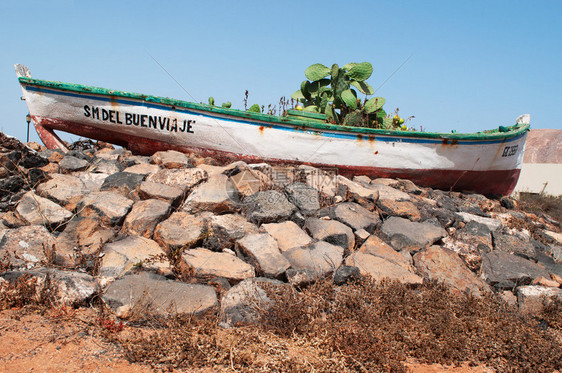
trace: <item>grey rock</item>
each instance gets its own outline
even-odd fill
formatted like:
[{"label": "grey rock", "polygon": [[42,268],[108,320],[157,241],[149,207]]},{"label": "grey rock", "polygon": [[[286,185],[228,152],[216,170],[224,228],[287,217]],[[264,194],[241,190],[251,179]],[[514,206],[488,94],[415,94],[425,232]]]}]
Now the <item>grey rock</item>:
[{"label": "grey rock", "polygon": [[377,280],[381,280],[387,278],[410,284],[422,284],[422,278],[416,275],[411,264],[411,257],[407,257],[396,251],[376,236],[372,235],[363,245],[360,249],[348,256],[345,261],[346,265],[358,267],[362,275],[370,276]]},{"label": "grey rock", "polygon": [[501,221],[497,219],[484,217],[464,212],[458,212],[454,214],[458,220],[467,223],[473,221],[482,224],[486,225],[491,231],[496,231],[502,227]]},{"label": "grey rock", "polygon": [[183,211],[194,213],[204,211],[209,211],[218,214],[237,211],[240,202],[238,193],[226,175],[222,174],[218,174],[211,177],[206,181],[194,188],[186,200],[182,208]]},{"label": "grey rock", "polygon": [[50,174],[51,179],[37,186],[36,192],[43,197],[50,199],[63,206],[68,206],[66,205],[74,206],[89,190],[81,179],[73,175],[57,174]]},{"label": "grey rock", "polygon": [[183,190],[179,188],[170,186],[164,184],[147,181],[143,181],[138,188],[138,194],[141,199],[157,199],[167,201],[172,204],[176,204],[180,200],[183,195]]},{"label": "grey rock", "polygon": [[257,170],[247,168],[236,174],[230,176],[230,180],[238,192],[242,196],[247,197],[257,192],[267,190],[272,188],[273,182],[269,176]]},{"label": "grey rock", "polygon": [[105,180],[110,174],[84,172],[74,173],[74,176],[78,177],[84,184],[86,188],[89,192],[96,192],[100,190]]},{"label": "grey rock", "polygon": [[393,216],[406,218],[413,221],[417,221],[421,220],[421,213],[413,202],[404,200],[396,200],[379,198],[377,202],[377,206],[381,211],[382,216]]},{"label": "grey rock", "polygon": [[105,277],[118,277],[122,276],[136,268],[142,267],[165,274],[171,273],[171,267],[166,258],[163,251],[155,241],[139,236],[129,236],[105,245],[103,249],[103,256],[100,264],[99,275]]},{"label": "grey rock", "polygon": [[334,219],[343,223],[357,231],[363,229],[372,234],[381,223],[381,220],[376,212],[371,212],[358,204],[351,202],[346,202],[335,205],[331,210],[330,216]]},{"label": "grey rock", "polygon": [[122,234],[139,235],[147,238],[151,238],[157,224],[168,216],[171,207],[169,202],[167,202],[155,199],[147,199],[149,200],[138,201],[134,203],[131,210],[126,217],[123,224],[121,232]]},{"label": "grey rock", "polygon": [[306,269],[300,269],[288,268],[285,274],[289,283],[290,284],[296,287],[300,287],[305,286],[312,284],[316,282],[320,279],[327,276],[330,273],[320,273],[314,270]]},{"label": "grey rock", "polygon": [[184,193],[208,178],[208,175],[206,171],[199,168],[188,168],[186,169],[162,169],[155,173],[148,176],[146,180],[163,184],[181,189],[183,193]]},{"label": "grey rock", "polygon": [[284,188],[288,196],[288,200],[292,203],[305,215],[309,215],[320,209],[319,193],[318,190],[308,186],[306,184],[297,182],[289,184]]},{"label": "grey rock", "polygon": [[237,281],[256,276],[254,267],[235,256],[227,253],[220,253],[200,248],[195,249],[187,250],[183,253],[180,265],[180,269],[186,273],[192,272],[198,277],[206,278],[223,277],[233,281]]},{"label": "grey rock", "polygon": [[272,306],[272,301],[267,295],[268,288],[281,289],[288,286],[277,280],[262,278],[253,278],[251,279],[246,279],[230,289],[221,299],[220,318],[223,323],[228,326],[233,326],[258,322],[260,317],[260,312],[267,309]]},{"label": "grey rock", "polygon": [[109,285],[102,295],[104,301],[114,312],[123,313],[124,309],[129,311],[124,314],[133,314],[138,313],[148,316],[152,314],[167,316],[171,316],[179,314],[198,314],[218,307],[216,292],[211,286],[196,284],[190,284],[169,280],[162,276],[145,272],[125,276]]},{"label": "grey rock", "polygon": [[184,212],[179,211],[174,213],[167,219],[158,224],[154,232],[153,239],[160,244],[169,255],[181,249],[194,247],[202,242],[205,235],[205,220],[203,216],[199,215],[194,215]]},{"label": "grey rock", "polygon": [[124,172],[118,172],[108,176],[104,181],[100,189],[102,191],[111,191],[120,194],[124,196],[128,196],[130,192],[136,189],[140,184],[144,180],[145,176],[141,174],[132,173]]},{"label": "grey rock", "polygon": [[305,246],[312,242],[312,238],[305,233],[297,224],[292,221],[285,221],[287,222],[264,224],[260,228],[273,237],[277,242],[280,251],[284,252],[296,247]]},{"label": "grey rock", "polygon": [[320,277],[333,272],[340,266],[343,260],[343,255],[344,249],[340,247],[323,241],[320,241],[304,247],[295,248],[285,252],[283,254],[289,261],[293,269],[299,270],[300,269],[313,271]]},{"label": "grey rock", "polygon": [[520,312],[527,314],[532,314],[536,315],[543,311],[545,306],[553,301],[553,298],[562,301],[562,289],[549,287],[535,286],[532,285],[528,286],[522,286],[517,289],[517,300]]},{"label": "grey rock", "polygon": [[59,166],[61,171],[66,173],[80,171],[85,170],[89,165],[88,161],[69,155],[65,155],[61,161],[60,159]]},{"label": "grey rock", "polygon": [[250,234],[236,241],[237,247],[237,251],[240,251],[244,256],[249,258],[249,262],[253,264],[258,274],[262,274],[266,277],[277,278],[289,268],[290,264],[280,252],[277,242],[273,237],[266,233],[258,233],[254,234]]},{"label": "grey rock", "polygon": [[339,221],[331,220],[325,220],[311,217],[307,219],[304,228],[312,237],[318,240],[322,240],[349,250],[353,249],[355,243],[355,239],[352,229]]},{"label": "grey rock", "polygon": [[378,191],[369,187],[368,188],[358,183],[352,181],[338,174],[337,179],[338,184],[343,185],[347,188],[350,194],[359,196],[359,197],[370,200],[374,202],[378,199]]},{"label": "grey rock", "polygon": [[531,242],[523,240],[517,237],[512,235],[502,234],[498,232],[492,232],[493,242],[495,250],[514,254],[530,259],[536,257],[536,252],[535,248]]},{"label": "grey rock", "polygon": [[96,161],[91,169],[91,172],[96,173],[112,174],[117,173],[123,171],[124,167],[121,163],[117,162],[117,160],[107,160],[101,159]]},{"label": "grey rock", "polygon": [[94,192],[87,195],[78,203],[77,210],[80,216],[98,218],[102,224],[109,225],[116,225],[121,223],[126,215],[132,207],[133,201],[119,194],[109,191],[103,191],[99,192]]},{"label": "grey rock", "polygon": [[479,278],[467,267],[459,256],[453,251],[437,246],[432,246],[415,254],[413,258],[416,267],[421,275],[429,280],[442,282],[453,289],[461,293],[465,293],[480,297],[485,293],[491,291],[487,284]]},{"label": "grey rock", "polygon": [[56,237],[55,248],[56,251],[55,264],[68,268],[74,268],[84,263],[88,267],[94,267],[98,257],[98,254],[104,244],[115,237],[115,232],[111,229],[100,226],[97,220],[93,219],[76,216],[70,220],[65,227],[63,232]]},{"label": "grey rock", "polygon": [[427,246],[431,245],[447,235],[446,231],[442,228],[428,223],[424,223],[412,222],[406,219],[398,217],[390,217],[382,224],[382,231],[390,240],[394,248],[399,249],[407,249],[411,251],[416,251]]},{"label": "grey rock", "polygon": [[226,214],[222,215],[211,215],[207,220],[207,233],[204,240],[203,246],[216,251],[220,251],[226,248],[232,249],[236,240],[242,238],[247,234],[256,233],[258,232],[258,227],[254,224],[246,220],[242,215],[236,214]]},{"label": "grey rock", "polygon": [[547,278],[550,276],[546,270],[535,263],[523,258],[507,253],[499,251],[494,251],[483,255],[482,259],[481,278],[494,287],[501,289],[512,289],[518,286],[530,284],[535,279],[541,276]]},{"label": "grey rock", "polygon": [[166,151],[161,151],[157,152],[151,157],[151,161],[165,169],[179,169],[184,168],[193,167],[193,165],[187,156],[183,153],[177,151],[171,150]]},{"label": "grey rock", "polygon": [[159,166],[155,164],[150,164],[142,163],[140,164],[136,164],[128,167],[123,170],[123,172],[134,173],[148,176],[156,173],[160,170],[160,166]]},{"label": "grey rock", "polygon": [[320,169],[306,165],[301,165],[296,168],[300,181],[301,179],[308,186],[316,190],[322,194],[331,197],[335,196],[337,189],[337,170]]},{"label": "grey rock", "polygon": [[16,207],[16,211],[22,219],[33,225],[44,225],[48,227],[57,228],[59,227],[72,217],[72,213],[55,203],[45,198],[41,197],[30,191],[23,196]]},{"label": "grey rock", "polygon": [[376,181],[380,179],[376,179],[371,181],[369,188],[378,192],[379,200],[389,200],[398,202],[399,201],[409,201],[412,199],[410,195],[394,188],[390,186],[385,185]]},{"label": "grey rock", "polygon": [[[54,295],[59,302],[71,305],[78,305],[83,304],[89,299],[99,292],[100,288],[96,281],[91,275],[84,273],[70,271],[66,271],[50,268],[40,268],[36,269],[23,271],[8,271],[0,274],[0,277],[8,281],[14,281],[25,275],[29,275],[33,278],[37,280],[38,290],[39,292],[47,286],[54,285],[57,291]],[[49,282],[46,281],[48,276]]]},{"label": "grey rock", "polygon": [[339,286],[359,279],[361,275],[359,268],[354,266],[342,265],[336,271],[334,275],[334,279],[333,280],[335,284]]},{"label": "grey rock", "polygon": [[269,190],[267,191],[262,191],[244,199],[243,204],[243,211],[248,220],[258,224],[277,222],[281,220],[287,220],[296,209],[294,205],[288,201],[284,194],[274,190]]},{"label": "grey rock", "polygon": [[24,269],[51,263],[54,259],[54,249],[55,239],[47,230],[43,225],[31,225],[5,231],[0,241],[0,257],[9,257],[11,264],[14,269]]}]

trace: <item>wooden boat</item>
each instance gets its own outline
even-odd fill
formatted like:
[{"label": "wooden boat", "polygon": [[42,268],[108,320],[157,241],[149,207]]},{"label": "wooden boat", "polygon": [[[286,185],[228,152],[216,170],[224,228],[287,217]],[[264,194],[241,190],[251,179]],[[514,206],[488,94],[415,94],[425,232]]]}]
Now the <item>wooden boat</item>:
[{"label": "wooden boat", "polygon": [[400,131],[341,126],[324,123],[318,114],[290,110],[289,115],[281,117],[159,97],[80,85],[34,79],[25,65],[16,65],[16,70],[31,117],[38,135],[48,148],[67,149],[54,131],[58,130],[123,146],[135,153],[148,155],[160,150],[172,149],[184,152],[196,152],[206,156],[237,159],[252,163],[261,162],[288,164],[305,164],[321,168],[330,168],[345,176],[358,175],[409,179],[419,185],[442,189],[481,193],[488,195],[508,195],[513,191],[520,173],[526,136],[529,129],[529,115],[522,115],[514,125],[471,134]]}]

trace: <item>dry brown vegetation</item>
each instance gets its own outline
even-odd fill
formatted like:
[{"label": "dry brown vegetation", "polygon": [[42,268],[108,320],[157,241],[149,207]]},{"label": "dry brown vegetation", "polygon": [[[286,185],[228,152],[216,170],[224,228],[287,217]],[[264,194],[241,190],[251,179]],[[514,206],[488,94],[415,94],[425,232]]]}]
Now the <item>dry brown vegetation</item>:
[{"label": "dry brown vegetation", "polygon": [[503,372],[518,371],[549,372],[562,367],[561,325],[562,305],[558,302],[547,308],[546,314],[536,318],[525,318],[494,295],[481,299],[452,295],[444,286],[431,283],[414,289],[396,282],[375,282],[365,279],[353,284],[337,287],[328,282],[321,282],[302,290],[280,291],[274,288],[268,290],[273,301],[270,309],[261,311],[262,323],[231,329],[219,329],[215,315],[194,318],[180,317],[162,322],[147,321],[151,329],[139,328],[127,335],[114,334],[112,339],[123,346],[129,361],[145,363],[156,369],[178,369],[212,367],[216,369],[247,371],[367,371],[404,372],[406,359],[414,359],[419,362],[457,365],[467,361],[474,365],[486,365]]},{"label": "dry brown vegetation", "polygon": [[521,193],[518,203],[519,208],[524,211],[534,213],[538,215],[542,215],[546,214],[548,215],[559,223],[562,222],[562,196],[556,196],[528,193]]},{"label": "dry brown vegetation", "polygon": [[[194,317],[184,316],[167,319],[146,317],[124,327],[105,312],[103,306],[99,304],[96,318],[87,325],[99,335],[118,347],[130,363],[143,364],[160,371],[194,369],[218,371],[362,371],[405,372],[405,361],[456,365],[468,362],[473,365],[485,365],[502,372],[517,371],[549,372],[562,367],[562,301],[554,302],[537,318],[524,317],[497,297],[491,296],[480,299],[452,294],[442,285],[431,282],[414,288],[397,282],[379,282],[363,279],[355,283],[337,287],[329,281],[322,281],[304,289],[282,287],[266,289],[272,301],[268,310],[261,309],[261,323],[229,329],[219,328],[216,313]],[[57,291],[52,284],[37,284],[33,278],[22,277],[17,282],[0,284],[0,309],[21,308],[21,313],[31,310],[55,317],[62,311],[71,321],[73,312],[57,303],[53,296]]]}]

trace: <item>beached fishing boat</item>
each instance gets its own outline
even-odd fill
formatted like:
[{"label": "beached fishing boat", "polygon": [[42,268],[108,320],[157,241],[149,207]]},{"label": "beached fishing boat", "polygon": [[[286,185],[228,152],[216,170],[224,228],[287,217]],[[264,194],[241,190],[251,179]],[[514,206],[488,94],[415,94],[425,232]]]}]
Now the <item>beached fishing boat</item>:
[{"label": "beached fishing boat", "polygon": [[159,97],[80,85],[34,79],[26,66],[16,65],[16,71],[28,109],[38,135],[48,148],[67,149],[54,131],[57,130],[126,147],[135,153],[148,155],[157,151],[170,149],[186,152],[196,152],[202,155],[243,160],[247,162],[263,162],[287,164],[304,164],[335,170],[344,176],[357,175],[409,179],[419,185],[448,190],[468,191],[491,195],[508,195],[513,191],[520,173],[526,136],[529,129],[529,115],[522,115],[513,126],[501,126],[492,130],[468,134],[454,133],[435,133],[350,127],[325,123],[320,114],[290,110],[287,116],[275,116]]}]

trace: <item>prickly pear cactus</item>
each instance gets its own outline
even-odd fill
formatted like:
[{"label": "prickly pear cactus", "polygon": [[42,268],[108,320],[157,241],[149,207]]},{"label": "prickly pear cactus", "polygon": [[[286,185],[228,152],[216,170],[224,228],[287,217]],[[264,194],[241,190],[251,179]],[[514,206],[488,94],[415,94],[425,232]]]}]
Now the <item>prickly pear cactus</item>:
[{"label": "prickly pear cactus", "polygon": [[370,77],[373,71],[373,69],[372,65],[368,62],[361,62],[363,63],[356,64],[351,67],[347,73],[347,75],[350,79],[358,81],[364,81]]},{"label": "prickly pear cactus", "polygon": [[321,79],[329,75],[330,75],[330,69],[324,65],[319,63],[310,66],[305,70],[305,74],[306,78],[312,81],[316,81]]},{"label": "prickly pear cactus", "polygon": [[209,97],[208,102],[210,106],[214,106],[214,104],[215,102],[213,97]]},{"label": "prickly pear cactus", "polygon": [[375,97],[370,99],[365,103],[364,108],[365,112],[369,114],[381,109],[385,102],[385,99],[381,97]]},{"label": "prickly pear cactus", "polygon": [[259,105],[258,104],[254,104],[247,110],[250,112],[261,113],[261,109]]}]

